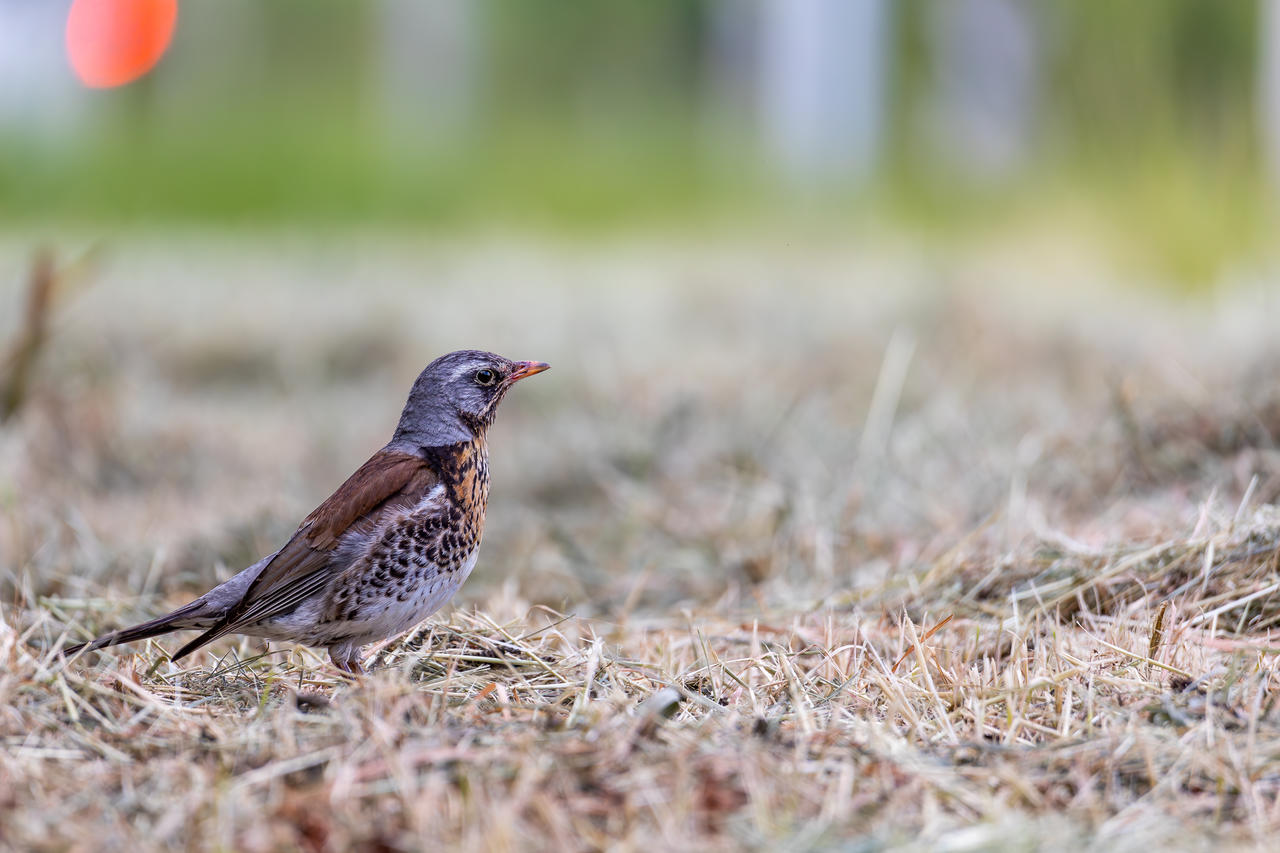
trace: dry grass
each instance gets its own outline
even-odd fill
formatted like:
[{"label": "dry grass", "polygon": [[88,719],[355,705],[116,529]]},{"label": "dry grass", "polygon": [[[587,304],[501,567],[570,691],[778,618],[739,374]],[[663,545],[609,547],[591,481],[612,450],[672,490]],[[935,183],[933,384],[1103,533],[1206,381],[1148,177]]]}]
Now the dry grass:
[{"label": "dry grass", "polygon": [[[1274,297],[1246,289],[1191,307],[1098,290],[1106,272],[1054,262],[1054,297],[1031,295],[1053,246],[948,258],[948,274],[889,251],[621,248],[591,253],[500,244],[429,248],[366,241],[334,246],[221,246],[177,240],[119,248],[104,277],[64,310],[22,413],[0,432],[0,662],[0,846],[18,849],[414,849],[445,844],[472,849],[1008,849],[1265,847],[1280,828],[1280,707],[1276,707],[1280,612],[1280,394],[1275,393]],[[454,610],[376,651],[376,672],[349,684],[309,650],[226,642],[173,667],[171,637],[62,664],[57,646],[179,602],[265,550],[385,437],[411,375],[432,354],[466,344],[552,361],[555,369],[508,400],[493,436],[495,485],[481,566]],[[3,305],[15,305],[26,266],[21,250],[4,250]]]}]

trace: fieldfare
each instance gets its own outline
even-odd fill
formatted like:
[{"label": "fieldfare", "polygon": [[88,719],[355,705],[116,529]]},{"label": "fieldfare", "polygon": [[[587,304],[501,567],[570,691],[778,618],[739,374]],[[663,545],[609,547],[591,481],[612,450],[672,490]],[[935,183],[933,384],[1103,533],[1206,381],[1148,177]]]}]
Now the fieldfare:
[{"label": "fieldfare", "polygon": [[416,379],[392,439],[305,519],[283,547],[188,604],[164,616],[67,648],[64,654],[135,641],[178,630],[203,631],[171,657],[175,661],[221,636],[234,633],[325,648],[339,670],[361,674],[361,646],[403,632],[435,612],[453,597],[475,566],[484,523],[489,484],[486,432],[503,397],[515,382],[548,369],[546,363],[512,361],[485,351],[457,351],[434,360]]}]

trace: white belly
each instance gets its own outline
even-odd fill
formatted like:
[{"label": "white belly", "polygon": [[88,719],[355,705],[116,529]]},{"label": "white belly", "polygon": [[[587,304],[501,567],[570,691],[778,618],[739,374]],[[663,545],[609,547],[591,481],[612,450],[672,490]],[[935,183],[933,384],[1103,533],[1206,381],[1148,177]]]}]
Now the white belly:
[{"label": "white belly", "polygon": [[413,627],[448,603],[454,596],[468,577],[476,564],[478,553],[478,546],[457,570],[452,572],[428,571],[414,582],[401,588],[398,595],[379,596],[363,603],[361,610],[364,617],[356,622],[348,622],[342,626],[342,633],[352,635],[352,641],[358,645],[397,635]]}]

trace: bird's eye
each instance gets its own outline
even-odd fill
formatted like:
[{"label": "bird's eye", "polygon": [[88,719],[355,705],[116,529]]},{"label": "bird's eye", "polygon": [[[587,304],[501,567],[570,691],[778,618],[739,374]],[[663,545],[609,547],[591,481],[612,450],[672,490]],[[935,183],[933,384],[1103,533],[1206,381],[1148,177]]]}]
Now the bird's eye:
[{"label": "bird's eye", "polygon": [[498,376],[495,370],[488,368],[484,368],[477,371],[474,376],[475,382],[481,386],[492,386],[497,380]]}]

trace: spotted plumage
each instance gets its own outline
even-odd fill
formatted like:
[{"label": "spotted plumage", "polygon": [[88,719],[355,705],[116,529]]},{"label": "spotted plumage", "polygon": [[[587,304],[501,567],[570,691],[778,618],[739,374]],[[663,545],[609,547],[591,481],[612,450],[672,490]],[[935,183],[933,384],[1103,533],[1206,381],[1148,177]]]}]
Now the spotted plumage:
[{"label": "spotted plumage", "polygon": [[235,633],[327,647],[336,666],[349,672],[360,672],[360,646],[407,630],[448,602],[474,569],[484,525],[489,486],[487,430],[504,395],[514,382],[547,369],[542,362],[513,362],[489,352],[461,351],[441,357],[426,368],[415,383],[393,438],[305,519],[285,546],[187,605],[157,619],[66,649],[68,653],[138,640],[180,629],[198,629],[204,632],[175,653],[174,661],[221,636]]}]

